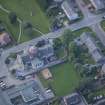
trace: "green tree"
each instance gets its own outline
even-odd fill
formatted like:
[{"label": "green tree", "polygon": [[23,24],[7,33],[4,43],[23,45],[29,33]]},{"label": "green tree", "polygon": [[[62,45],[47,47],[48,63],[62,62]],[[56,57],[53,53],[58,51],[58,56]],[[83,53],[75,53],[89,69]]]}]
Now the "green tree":
[{"label": "green tree", "polygon": [[60,38],[56,38],[55,40],[54,38],[54,45],[53,46],[55,50],[60,48],[62,46],[62,42]]},{"label": "green tree", "polygon": [[42,9],[46,10],[49,6],[50,5],[51,5],[53,0],[37,0],[37,1],[42,8]]},{"label": "green tree", "polygon": [[63,37],[63,42],[65,46],[67,52],[67,56],[69,56],[69,46],[71,42],[72,41],[73,41],[74,36],[72,31],[70,30],[66,30],[65,32],[64,30]]},{"label": "green tree", "polygon": [[23,25],[24,33],[27,35],[33,35],[33,27],[31,23],[29,22],[24,22]]},{"label": "green tree", "polygon": [[10,23],[12,24],[16,24],[17,20],[17,16],[16,13],[12,12],[10,12],[9,15]]}]

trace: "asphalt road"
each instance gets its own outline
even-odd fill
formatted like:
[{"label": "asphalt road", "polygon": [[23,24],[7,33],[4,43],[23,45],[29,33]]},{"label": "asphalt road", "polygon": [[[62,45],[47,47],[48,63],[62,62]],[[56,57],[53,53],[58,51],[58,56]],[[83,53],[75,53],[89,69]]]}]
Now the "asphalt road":
[{"label": "asphalt road", "polygon": [[[78,2],[78,3],[79,6],[84,15],[84,19],[67,27],[61,29],[55,32],[52,32],[42,36],[34,39],[27,42],[25,42],[16,46],[14,46],[11,48],[4,50],[0,58],[0,76],[4,76],[5,75],[9,76],[8,69],[4,62],[5,62],[5,60],[8,56],[10,53],[14,53],[22,50],[26,48],[27,48],[27,46],[35,44],[36,42],[42,39],[47,38],[55,38],[61,36],[64,31],[64,30],[68,29],[72,29],[70,30],[74,31],[84,27],[92,27],[92,28],[97,34],[97,35],[105,46],[105,34],[101,28],[99,26],[100,21],[102,21],[102,18],[105,14],[105,13],[97,15],[94,15],[90,13],[87,9],[86,7],[85,9],[82,7],[83,3],[81,0],[80,1],[81,1],[82,2]],[[101,36],[100,34],[101,32]],[[78,1],[79,1],[79,0],[77,0]],[[11,81],[12,83],[12,80]]]}]

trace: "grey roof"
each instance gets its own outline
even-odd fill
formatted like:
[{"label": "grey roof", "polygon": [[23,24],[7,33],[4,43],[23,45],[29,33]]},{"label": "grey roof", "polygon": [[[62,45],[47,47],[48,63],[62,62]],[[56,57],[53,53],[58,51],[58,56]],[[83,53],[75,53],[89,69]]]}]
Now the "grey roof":
[{"label": "grey roof", "polygon": [[86,105],[86,103],[85,103],[83,98],[77,93],[73,93],[69,95],[64,97],[64,101],[66,105]]},{"label": "grey roof", "polygon": [[79,17],[78,13],[75,12],[73,6],[69,4],[71,3],[67,1],[64,1],[61,6],[63,10],[67,16],[70,21],[73,20],[80,18]]},{"label": "grey roof", "polygon": [[31,60],[29,56],[27,55],[25,56],[20,57],[22,58],[22,61],[25,66],[26,65],[31,62]]},{"label": "grey roof", "polygon": [[23,90],[20,91],[21,94],[23,99],[25,102],[29,102],[35,100],[36,104],[37,103],[44,100],[44,96],[42,95],[41,90],[38,84],[33,81],[30,81],[32,82],[26,85],[28,86],[25,86]]},{"label": "grey roof", "polygon": [[[15,87],[13,89],[7,90],[6,89],[6,93],[9,97],[9,98],[13,100],[17,98],[15,97],[21,96],[21,100],[19,105],[22,105],[20,104],[25,105],[36,105],[40,103],[45,101],[47,99],[45,95],[45,91],[44,91],[43,87],[41,87],[37,80],[32,80],[30,81]],[[8,103],[7,105],[9,105]]]},{"label": "grey roof", "polygon": [[42,47],[38,48],[39,54],[39,55],[41,58],[46,57],[48,57],[54,54],[54,50],[52,45],[48,44],[49,45],[46,45]]},{"label": "grey roof", "polygon": [[88,49],[90,54],[91,54],[93,58],[97,63],[101,61],[105,60],[105,59],[99,48],[97,46],[94,39],[91,37],[91,33],[83,33],[80,37],[82,42],[86,45]]},{"label": "grey roof", "polygon": [[105,8],[105,0],[90,0],[92,4],[95,8],[97,10],[99,10]]},{"label": "grey roof", "polygon": [[0,105],[12,105],[9,99],[8,100],[8,96],[0,89]]}]

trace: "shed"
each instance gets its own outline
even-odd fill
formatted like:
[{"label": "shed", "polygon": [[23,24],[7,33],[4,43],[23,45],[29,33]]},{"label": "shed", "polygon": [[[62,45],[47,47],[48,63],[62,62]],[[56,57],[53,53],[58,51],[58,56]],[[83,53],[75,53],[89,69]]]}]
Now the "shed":
[{"label": "shed", "polygon": [[47,68],[43,70],[41,71],[43,72],[41,72],[44,78],[44,79],[48,79],[52,78],[52,75],[49,69]]}]

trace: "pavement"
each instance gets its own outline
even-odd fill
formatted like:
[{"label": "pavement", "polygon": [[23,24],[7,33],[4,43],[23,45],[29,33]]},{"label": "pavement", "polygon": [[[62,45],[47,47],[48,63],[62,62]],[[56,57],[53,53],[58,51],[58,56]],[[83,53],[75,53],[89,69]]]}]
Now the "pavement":
[{"label": "pavement", "polygon": [[105,33],[102,28],[101,29],[100,23],[95,23],[97,24],[92,25],[91,28],[96,34],[97,36],[105,47]]},{"label": "pavement", "polygon": [[51,38],[55,38],[61,36],[64,31],[64,30],[69,29],[71,29],[73,31],[80,29],[84,27],[90,27],[92,28],[94,32],[96,32],[98,37],[105,46],[105,33],[100,26],[100,22],[102,21],[102,18],[105,14],[105,13],[99,14],[97,15],[90,13],[88,9],[86,8],[88,7],[84,7],[83,9],[83,5],[84,5],[82,1],[83,0],[77,0],[78,5],[82,12],[83,12],[84,18],[84,19],[71,25],[66,27],[54,32],[51,32],[40,37],[34,39],[27,42],[25,42],[16,46],[14,46],[11,48],[4,50],[0,58],[0,77],[6,75],[7,75],[8,79],[9,80],[14,83],[16,82],[15,80],[13,81],[14,80],[10,78],[12,78],[9,73],[8,69],[4,62],[5,62],[5,59],[10,55],[8,54],[18,52],[20,51],[27,48],[27,46],[33,45],[42,39]]}]

